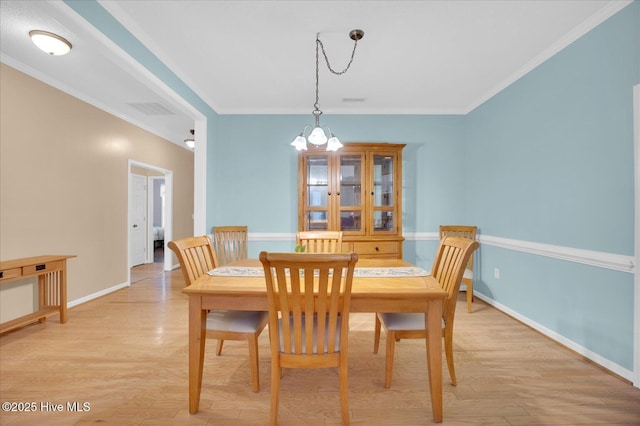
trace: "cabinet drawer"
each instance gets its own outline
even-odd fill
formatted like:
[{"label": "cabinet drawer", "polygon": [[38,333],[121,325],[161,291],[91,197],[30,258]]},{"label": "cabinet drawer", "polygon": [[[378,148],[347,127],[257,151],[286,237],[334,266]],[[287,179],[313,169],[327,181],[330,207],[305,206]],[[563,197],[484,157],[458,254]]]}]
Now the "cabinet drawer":
[{"label": "cabinet drawer", "polygon": [[373,241],[369,242],[354,242],[354,251],[359,254],[366,255],[396,255],[399,253],[398,246],[398,242],[394,241]]},{"label": "cabinet drawer", "polygon": [[28,275],[41,274],[43,273],[62,269],[64,262],[62,261],[57,261],[55,262],[49,262],[37,264],[26,266],[22,268],[23,272],[23,275]]},{"label": "cabinet drawer", "polygon": [[0,280],[6,280],[18,277],[22,275],[22,273],[21,268],[15,268],[13,269],[8,269],[0,271]]}]

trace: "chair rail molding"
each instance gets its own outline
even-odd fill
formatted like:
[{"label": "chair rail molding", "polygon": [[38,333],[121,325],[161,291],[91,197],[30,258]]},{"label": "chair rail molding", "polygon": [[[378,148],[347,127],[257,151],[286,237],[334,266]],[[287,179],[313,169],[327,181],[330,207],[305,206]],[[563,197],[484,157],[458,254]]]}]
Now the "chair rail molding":
[{"label": "chair rail molding", "polygon": [[[491,246],[572,262],[629,273],[635,273],[635,256],[630,256],[575,248],[506,238],[479,234],[477,239],[481,245]],[[250,233],[248,237],[250,241],[280,241],[295,242],[295,233]],[[439,241],[439,232],[417,232],[415,233],[402,233],[406,241]]]},{"label": "chair rail molding", "polygon": [[[478,241],[483,245],[492,246],[537,255],[609,269],[630,273],[635,273],[635,264],[634,257],[623,255],[548,244],[484,235],[478,235]],[[436,241],[440,238],[437,232],[427,232],[423,233],[404,233],[405,240],[428,241]]]},{"label": "chair rail molding", "polygon": [[488,236],[480,236],[479,240],[481,244],[489,245],[537,255],[609,269],[630,273],[634,273],[635,269],[634,257],[604,252],[581,249],[569,247],[525,241],[515,240],[498,237]]}]

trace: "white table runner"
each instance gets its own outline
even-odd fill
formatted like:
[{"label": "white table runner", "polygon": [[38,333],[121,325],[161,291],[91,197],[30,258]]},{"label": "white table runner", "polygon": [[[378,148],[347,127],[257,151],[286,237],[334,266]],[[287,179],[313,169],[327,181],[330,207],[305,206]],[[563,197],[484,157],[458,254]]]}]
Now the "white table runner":
[{"label": "white table runner", "polygon": [[[418,267],[364,267],[360,268],[356,266],[354,273],[354,277],[361,277],[366,278],[402,276],[429,276],[428,271]],[[222,266],[209,271],[208,274],[212,276],[233,276],[260,277],[264,277],[264,271],[262,267],[250,267],[228,266]]]}]

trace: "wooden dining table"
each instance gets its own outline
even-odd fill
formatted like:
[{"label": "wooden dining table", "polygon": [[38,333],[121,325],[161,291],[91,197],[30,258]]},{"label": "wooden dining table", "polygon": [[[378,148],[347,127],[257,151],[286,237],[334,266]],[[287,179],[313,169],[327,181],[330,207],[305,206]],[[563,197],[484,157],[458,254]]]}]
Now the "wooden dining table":
[{"label": "wooden dining table", "polygon": [[[439,332],[429,333],[426,342],[426,360],[428,368],[428,380],[434,421],[440,423],[443,418],[441,325],[442,315],[442,301],[447,295],[436,279],[414,265],[399,259],[360,259],[357,263],[352,285],[351,312],[371,313],[380,312],[425,312],[425,325]],[[245,259],[205,274],[183,290],[189,297],[189,410],[192,414],[198,412],[201,392],[206,331],[206,316],[208,311],[217,309],[240,310],[259,310],[268,311],[266,286],[263,273],[259,273],[260,263],[258,259]]]}]

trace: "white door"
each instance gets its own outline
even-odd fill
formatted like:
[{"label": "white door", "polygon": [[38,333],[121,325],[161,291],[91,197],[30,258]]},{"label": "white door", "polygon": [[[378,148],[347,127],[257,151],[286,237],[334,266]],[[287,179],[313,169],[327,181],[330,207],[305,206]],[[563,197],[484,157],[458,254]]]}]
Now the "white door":
[{"label": "white door", "polygon": [[134,266],[146,263],[147,255],[146,256],[147,240],[147,178],[141,175],[131,174],[131,196],[129,210],[129,221],[130,227],[129,240],[130,266]]}]

